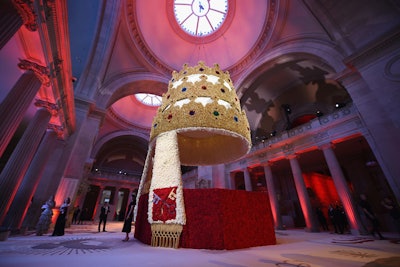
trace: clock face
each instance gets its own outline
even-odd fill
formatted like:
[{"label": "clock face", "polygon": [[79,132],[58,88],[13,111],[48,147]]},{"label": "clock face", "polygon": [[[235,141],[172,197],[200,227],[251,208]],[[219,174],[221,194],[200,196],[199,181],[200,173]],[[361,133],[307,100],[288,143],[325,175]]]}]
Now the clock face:
[{"label": "clock face", "polygon": [[175,17],[178,23],[182,29],[191,35],[199,37],[209,35],[211,34],[221,27],[226,17],[228,9],[228,0],[174,0],[174,11]]}]

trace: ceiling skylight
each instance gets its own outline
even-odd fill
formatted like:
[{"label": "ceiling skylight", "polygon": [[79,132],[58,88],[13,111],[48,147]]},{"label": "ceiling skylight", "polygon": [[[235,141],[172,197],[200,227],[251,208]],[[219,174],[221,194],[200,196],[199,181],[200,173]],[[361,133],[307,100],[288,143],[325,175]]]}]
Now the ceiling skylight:
[{"label": "ceiling skylight", "polygon": [[148,106],[160,106],[162,101],[162,97],[157,95],[145,93],[139,93],[135,94],[136,99],[142,103]]},{"label": "ceiling skylight", "polygon": [[178,23],[183,30],[189,34],[195,36],[199,37],[209,35],[219,29],[223,23],[226,17],[228,10],[228,0],[174,0],[174,11],[175,17]]}]

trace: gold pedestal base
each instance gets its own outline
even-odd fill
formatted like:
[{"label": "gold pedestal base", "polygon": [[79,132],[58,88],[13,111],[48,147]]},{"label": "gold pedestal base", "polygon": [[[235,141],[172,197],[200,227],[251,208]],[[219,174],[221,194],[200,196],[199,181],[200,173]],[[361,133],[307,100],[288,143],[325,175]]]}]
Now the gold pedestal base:
[{"label": "gold pedestal base", "polygon": [[152,237],[151,242],[151,246],[158,247],[178,248],[179,246],[179,241],[183,226],[178,224],[153,224],[151,225]]}]

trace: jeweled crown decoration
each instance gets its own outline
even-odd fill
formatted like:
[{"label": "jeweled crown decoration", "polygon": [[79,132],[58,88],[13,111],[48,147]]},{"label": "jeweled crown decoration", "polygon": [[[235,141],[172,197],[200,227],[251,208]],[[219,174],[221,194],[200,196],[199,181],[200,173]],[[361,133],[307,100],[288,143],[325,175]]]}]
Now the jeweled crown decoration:
[{"label": "jeweled crown decoration", "polygon": [[[243,155],[248,152],[251,146],[250,129],[245,112],[241,109],[239,100],[229,74],[221,70],[217,63],[211,68],[200,61],[196,66],[191,67],[185,64],[180,72],[173,71],[168,90],[162,97],[162,104],[158,110],[151,129],[150,140],[167,131],[176,130],[181,137],[179,141],[179,148],[181,152],[181,159],[183,164],[196,165],[225,163]],[[230,147],[226,152],[232,155],[222,155],[218,160],[216,153],[218,149],[222,149],[226,146]],[[186,153],[200,153],[198,158],[186,157]],[[235,150],[230,146],[236,146]]]}]

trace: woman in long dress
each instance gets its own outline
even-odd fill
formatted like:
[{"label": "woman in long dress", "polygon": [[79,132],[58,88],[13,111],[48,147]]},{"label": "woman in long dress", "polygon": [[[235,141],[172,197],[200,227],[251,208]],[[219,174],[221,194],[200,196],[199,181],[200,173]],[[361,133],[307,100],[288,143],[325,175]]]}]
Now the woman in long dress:
[{"label": "woman in long dress", "polygon": [[60,212],[57,219],[52,236],[60,236],[64,235],[65,226],[66,222],[66,215],[67,217],[68,208],[70,204],[70,198],[68,197],[60,207]]},{"label": "woman in long dress", "polygon": [[44,234],[46,234],[49,228],[53,214],[52,208],[53,209],[55,205],[54,197],[52,195],[41,208],[42,210],[39,220],[36,227],[36,235],[41,236]]},{"label": "woman in long dress", "polygon": [[126,233],[126,237],[121,241],[128,241],[129,239],[129,233],[131,232],[132,226],[133,217],[134,209],[136,202],[136,195],[132,193],[131,198],[132,198],[131,201],[128,206],[128,211],[126,214],[126,215],[123,226],[122,231]]}]

